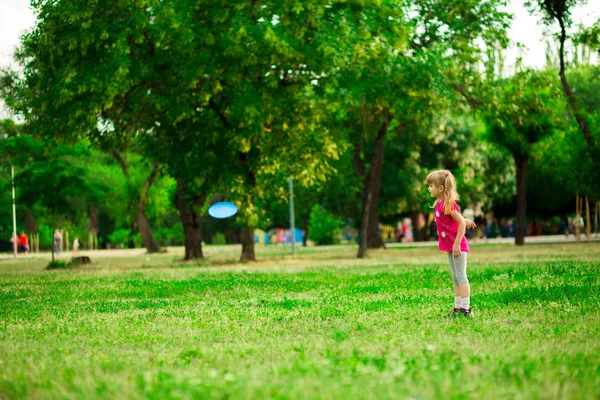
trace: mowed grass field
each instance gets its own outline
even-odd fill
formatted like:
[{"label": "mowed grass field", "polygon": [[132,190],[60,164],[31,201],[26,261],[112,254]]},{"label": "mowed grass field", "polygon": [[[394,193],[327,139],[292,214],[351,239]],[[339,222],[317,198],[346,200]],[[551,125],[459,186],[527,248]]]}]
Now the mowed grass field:
[{"label": "mowed grass field", "polygon": [[472,288],[473,318],[445,318],[453,303],[452,283],[446,255],[433,248],[395,248],[370,252],[369,258],[357,261],[355,247],[307,248],[290,257],[288,248],[257,248],[258,263],[238,264],[240,246],[205,247],[207,260],[197,263],[180,263],[180,253],[92,259],[95,264],[75,269],[44,271],[48,259],[0,259],[0,398],[5,399],[169,399],[585,399],[600,398],[600,243],[594,243],[531,245],[474,245],[469,256],[468,273]]}]

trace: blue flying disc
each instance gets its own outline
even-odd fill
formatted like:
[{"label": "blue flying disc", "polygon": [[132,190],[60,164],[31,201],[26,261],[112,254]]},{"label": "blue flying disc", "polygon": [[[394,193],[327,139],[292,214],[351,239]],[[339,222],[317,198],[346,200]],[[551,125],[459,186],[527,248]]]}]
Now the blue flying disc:
[{"label": "blue flying disc", "polygon": [[230,202],[219,202],[210,206],[208,210],[209,215],[215,218],[221,219],[230,217],[236,214],[238,209],[236,205]]}]

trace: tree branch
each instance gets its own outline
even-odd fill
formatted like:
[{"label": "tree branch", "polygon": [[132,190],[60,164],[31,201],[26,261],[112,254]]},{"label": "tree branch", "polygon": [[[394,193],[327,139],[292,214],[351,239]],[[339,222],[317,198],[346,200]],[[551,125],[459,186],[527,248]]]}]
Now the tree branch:
[{"label": "tree branch", "polygon": [[208,101],[210,106],[217,115],[223,124],[226,128],[230,128],[231,127],[226,115],[220,111],[215,103],[212,98]]},{"label": "tree branch", "polygon": [[143,189],[140,195],[140,199],[138,205],[138,210],[145,210],[148,195],[150,188],[155,180],[159,176],[160,167],[158,163],[153,163],[153,168],[149,176],[146,181]]},{"label": "tree branch", "polygon": [[462,95],[470,106],[474,109],[476,109],[480,108],[482,104],[480,100],[477,99],[472,97],[466,92],[465,88],[460,85],[456,84],[451,84],[451,88],[452,87]]},{"label": "tree branch", "polygon": [[111,153],[112,155],[116,160],[119,164],[124,174],[127,178],[129,178],[129,174],[127,162],[125,160],[115,149],[112,149]]}]

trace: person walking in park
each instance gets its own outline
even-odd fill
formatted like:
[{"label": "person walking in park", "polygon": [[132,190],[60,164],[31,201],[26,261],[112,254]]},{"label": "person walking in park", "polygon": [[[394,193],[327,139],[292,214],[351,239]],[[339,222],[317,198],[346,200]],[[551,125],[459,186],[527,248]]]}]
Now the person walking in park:
[{"label": "person walking in park", "polygon": [[21,233],[19,237],[19,251],[26,254],[26,255],[29,253],[28,238],[24,232],[25,231],[21,231]]},{"label": "person walking in park", "polygon": [[470,303],[470,286],[466,273],[468,246],[467,240],[464,235],[467,227],[474,228],[476,223],[463,217],[457,204],[459,197],[456,188],[456,180],[449,170],[438,170],[430,173],[427,177],[428,190],[435,201],[433,205],[434,215],[438,236],[438,249],[447,253],[454,283],[455,302],[453,310],[448,315],[453,316],[472,316],[472,310]]},{"label": "person walking in park", "polygon": [[[463,212],[463,217],[468,220],[475,221],[475,215],[473,205],[472,203],[469,203],[467,207]],[[467,229],[466,234],[467,239],[472,239],[474,231],[470,229]]]},{"label": "person walking in park", "polygon": [[16,253],[18,252],[19,248],[19,237],[16,232],[13,232],[10,241],[12,244],[12,251]]},{"label": "person walking in park", "polygon": [[61,236],[62,236],[59,230],[57,228],[54,233],[53,241],[54,243],[54,251],[57,255],[60,254],[61,248]]},{"label": "person walking in park", "polygon": [[[486,225],[486,219],[480,203],[477,203],[474,212],[474,218],[473,220],[475,223],[476,228],[480,233],[485,242],[487,242]],[[476,231],[476,236],[474,237],[478,238],[478,235]]]},{"label": "person walking in park", "polygon": [[73,246],[72,255],[74,258],[77,254],[79,246],[79,242],[78,237],[75,237],[74,241],[73,242]]}]

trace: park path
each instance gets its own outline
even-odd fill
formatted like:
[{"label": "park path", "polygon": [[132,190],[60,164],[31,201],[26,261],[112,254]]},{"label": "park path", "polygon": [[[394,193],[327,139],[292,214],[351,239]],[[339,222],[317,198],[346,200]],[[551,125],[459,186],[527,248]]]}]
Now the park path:
[{"label": "park path", "polygon": [[[80,256],[89,256],[90,258],[107,257],[119,258],[137,256],[143,256],[147,251],[143,248],[139,249],[120,249],[82,250],[77,254]],[[568,238],[563,235],[546,235],[544,236],[531,236],[525,238],[525,244],[558,243],[576,243],[574,235],[570,235]],[[437,241],[430,241],[426,242],[396,243],[386,243],[386,248],[411,247],[433,247],[437,246]],[[486,241],[480,240],[476,241],[470,240],[469,245],[474,246],[482,244],[510,244],[514,243],[514,238],[493,238]],[[178,256],[179,255],[183,256],[184,250],[183,246],[168,246],[165,253],[157,253],[162,254]],[[350,247],[347,245],[330,245],[328,246],[309,246],[310,251],[326,251],[343,247]],[[19,258],[29,257],[44,258],[51,259],[51,252],[42,252],[26,256],[19,254]],[[600,234],[595,234],[588,240],[583,234],[581,238],[581,243],[590,242],[600,242]],[[56,259],[69,260],[72,256],[71,252],[64,252]],[[5,259],[14,257],[12,253],[0,253],[0,259]],[[233,251],[241,245],[223,245],[222,249],[230,249]],[[271,245],[268,247],[289,248],[289,245]],[[298,252],[302,252],[302,246],[296,246]]]}]

